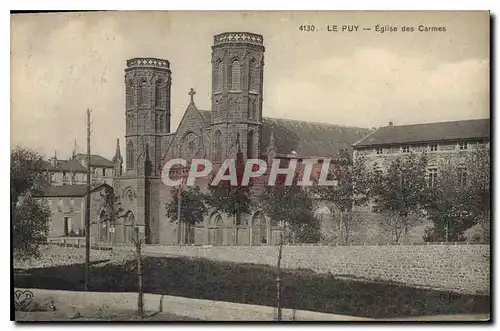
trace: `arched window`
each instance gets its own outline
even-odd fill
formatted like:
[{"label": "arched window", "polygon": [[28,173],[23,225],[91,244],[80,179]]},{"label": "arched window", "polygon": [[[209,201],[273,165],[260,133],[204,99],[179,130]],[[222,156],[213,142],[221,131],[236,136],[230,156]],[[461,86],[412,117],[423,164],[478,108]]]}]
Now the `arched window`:
[{"label": "arched window", "polygon": [[158,81],[156,82],[155,91],[155,103],[156,107],[165,108],[166,106],[166,94],[165,87],[163,81]]},{"label": "arched window", "polygon": [[241,84],[240,80],[241,72],[240,63],[238,60],[234,60],[231,65],[231,90],[240,90],[241,88]]},{"label": "arched window", "polygon": [[224,72],[223,61],[221,60],[218,61],[216,69],[217,70],[216,75],[216,91],[218,92],[222,91],[223,87],[223,78]]},{"label": "arched window", "polygon": [[135,150],[134,145],[132,141],[129,141],[127,144],[126,157],[127,169],[132,170],[130,169],[134,169],[135,157]]},{"label": "arched window", "polygon": [[133,108],[134,93],[133,82],[134,81],[130,81],[127,83],[126,90],[126,108],[129,109]]},{"label": "arched window", "polygon": [[142,106],[146,106],[148,103],[148,88],[146,80],[141,83],[139,99],[139,104]]},{"label": "arched window", "polygon": [[221,132],[217,130],[214,135],[214,161],[218,161],[217,162],[221,161]]},{"label": "arched window", "polygon": [[252,130],[248,132],[247,137],[247,158],[249,159],[254,158],[254,131]]},{"label": "arched window", "polygon": [[250,91],[255,92],[259,91],[258,90],[258,79],[257,81],[258,75],[258,70],[257,63],[255,59],[252,59],[249,64],[249,87]]}]

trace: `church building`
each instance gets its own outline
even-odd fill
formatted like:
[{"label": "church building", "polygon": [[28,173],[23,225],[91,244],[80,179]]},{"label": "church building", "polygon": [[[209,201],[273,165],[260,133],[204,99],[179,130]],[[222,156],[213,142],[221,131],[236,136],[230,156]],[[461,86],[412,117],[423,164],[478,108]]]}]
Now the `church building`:
[{"label": "church building", "polygon": [[[119,196],[125,213],[112,230],[115,242],[130,242],[136,226],[148,243],[177,244],[179,236],[176,224],[167,218],[165,204],[172,199],[171,188],[161,183],[162,166],[169,160],[175,158],[191,159],[204,158],[211,160],[214,165],[220,164],[227,158],[235,158],[239,149],[245,158],[260,158],[267,160],[278,158],[333,158],[342,150],[350,150],[352,145],[370,133],[370,129],[264,117],[264,40],[262,35],[244,32],[229,32],[215,35],[211,54],[212,82],[211,110],[198,109],[195,103],[195,90],[189,91],[190,102],[177,129],[171,132],[171,71],[169,61],[155,58],[134,58],[127,61],[125,71],[125,113],[126,129],[124,142],[126,151],[124,168],[119,143],[113,160],[115,177],[113,183],[115,194]],[[251,215],[244,215],[241,224],[236,225],[233,218],[215,210],[206,216],[204,222],[196,226],[190,242],[196,244],[219,245],[245,245],[278,242],[280,229],[277,224],[272,222],[256,208]]]}]

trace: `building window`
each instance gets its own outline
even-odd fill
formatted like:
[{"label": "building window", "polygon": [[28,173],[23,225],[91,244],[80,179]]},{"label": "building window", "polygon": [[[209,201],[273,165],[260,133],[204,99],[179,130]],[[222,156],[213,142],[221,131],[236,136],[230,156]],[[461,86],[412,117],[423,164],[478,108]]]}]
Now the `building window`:
[{"label": "building window", "polygon": [[155,101],[156,107],[165,108],[166,106],[166,92],[165,87],[163,81],[157,81],[156,84],[155,97]]},{"label": "building window", "polygon": [[223,61],[221,60],[217,63],[216,74],[216,92],[218,92],[222,91],[223,87],[223,78],[224,70]]},{"label": "building window", "polygon": [[132,141],[131,141],[127,144],[126,155],[126,159],[127,169],[132,170],[130,169],[134,169],[135,151],[134,145]]},{"label": "building window", "polygon": [[220,162],[221,160],[221,132],[217,130],[214,135],[214,161]]},{"label": "building window", "polygon": [[134,90],[133,85],[133,81],[129,81],[127,84],[126,91],[126,108],[128,109],[133,108],[133,97]]},{"label": "building window", "polygon": [[405,153],[409,153],[410,151],[410,147],[407,145],[402,147],[402,152]]},{"label": "building window", "polygon": [[467,150],[468,145],[467,142],[459,142],[459,150]]},{"label": "building window", "polygon": [[106,170],[104,167],[102,170],[102,175],[103,177],[106,176]]},{"label": "building window", "polygon": [[429,168],[428,171],[428,186],[431,188],[435,187],[435,186],[437,182],[437,169],[435,168]]},{"label": "building window", "polygon": [[73,234],[73,231],[71,219],[70,217],[64,217],[64,236],[69,236]]},{"label": "building window", "polygon": [[431,153],[432,152],[434,152],[438,150],[438,145],[436,144],[432,144],[430,145],[429,145]]},{"label": "building window", "polygon": [[241,78],[240,80],[241,72],[240,63],[238,60],[234,60],[231,65],[231,90],[233,91],[237,91],[241,89]]},{"label": "building window", "polygon": [[147,106],[148,102],[148,89],[147,82],[145,81],[143,81],[140,88],[139,103],[142,106]]},{"label": "building window", "polygon": [[252,130],[248,132],[247,139],[247,158],[250,159],[254,157],[254,131]]},{"label": "building window", "polygon": [[467,170],[465,166],[460,166],[458,169],[458,184],[463,187],[467,185]]},{"label": "building window", "polygon": [[67,174],[64,172],[63,173],[63,185],[67,185],[67,184],[69,181]]},{"label": "building window", "polygon": [[257,63],[255,59],[252,59],[249,64],[249,87],[250,91],[255,92],[259,91],[258,90],[258,81],[257,83],[258,70]]},{"label": "building window", "polygon": [[379,155],[383,154],[383,149],[381,148],[376,148],[376,154]]}]

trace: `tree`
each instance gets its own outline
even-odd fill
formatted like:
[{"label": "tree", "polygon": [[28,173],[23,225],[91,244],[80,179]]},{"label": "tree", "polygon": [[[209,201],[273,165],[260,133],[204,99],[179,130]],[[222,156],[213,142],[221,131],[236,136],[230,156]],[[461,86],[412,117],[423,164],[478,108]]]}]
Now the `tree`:
[{"label": "tree", "polygon": [[277,223],[284,225],[285,239],[293,242],[310,243],[314,243],[319,241],[321,236],[320,227],[320,221],[314,213],[314,193],[297,184],[298,176],[296,176],[291,186],[284,185],[284,180],[277,180],[275,186],[266,186],[259,197],[262,207],[263,212],[272,220]]},{"label": "tree", "polygon": [[333,204],[337,207],[340,213],[340,226],[343,230],[340,235],[341,239],[344,243],[348,242],[359,220],[353,214],[353,209],[366,203],[370,195],[370,171],[366,165],[365,157],[359,156],[354,164],[347,150],[342,150],[334,161],[333,165],[330,169],[327,179],[331,180],[333,179],[337,181],[337,185],[333,186],[318,186],[317,181],[313,191],[323,200]]},{"label": "tree", "polygon": [[[195,186],[196,187],[189,187],[181,190],[181,214],[180,212],[181,222],[186,225],[185,238],[185,243],[190,242],[190,236],[192,232],[192,227],[197,223],[203,222],[203,219],[208,210],[205,204],[206,196],[202,194],[199,187]],[[178,195],[179,187],[174,187],[171,191],[173,198],[171,201],[165,204],[167,213],[166,216],[170,218],[172,222],[177,222],[178,204]]]},{"label": "tree", "polygon": [[48,234],[50,218],[51,214],[46,202],[42,200],[44,189],[50,185],[50,175],[45,169],[45,165],[42,156],[32,150],[16,146],[11,153],[11,220],[12,228],[13,250],[16,257],[23,259],[38,256],[39,252],[39,246],[45,242]]},{"label": "tree", "polygon": [[480,146],[468,154],[462,161],[454,159],[448,159],[441,163],[436,183],[430,189],[430,198],[426,208],[433,225],[427,228],[424,237],[424,241],[458,241],[465,240],[464,231],[478,224],[483,231],[483,239],[489,240],[490,202],[490,157],[489,152],[486,148]]},{"label": "tree", "polygon": [[394,241],[398,242],[405,237],[411,228],[415,225],[417,220],[428,200],[428,189],[426,180],[427,162],[427,157],[425,153],[418,155],[412,153],[392,159],[389,164],[386,172],[376,172],[372,178],[370,186],[374,198],[373,201],[375,211],[383,214],[382,220],[382,224],[387,230],[391,232]]},{"label": "tree", "polygon": [[[241,215],[244,213],[250,213],[251,201],[250,194],[251,196],[252,180],[249,181],[248,185],[242,185],[242,179],[245,165],[243,159],[243,155],[241,151],[238,138],[237,142],[238,148],[238,152],[236,156],[236,163],[235,165],[237,185],[231,185],[230,180],[222,180],[216,185],[209,185],[209,193],[206,198],[207,204],[214,209],[234,218],[235,225],[241,225]],[[213,174],[209,182],[212,183],[216,174]],[[229,175],[229,168],[225,174],[225,175]]]},{"label": "tree", "polygon": [[[121,200],[119,196],[115,194],[113,189],[106,187],[105,191],[100,193],[104,198],[104,202],[102,208],[103,208],[101,214],[99,218],[100,222],[106,223],[106,228],[109,232],[110,226],[116,226],[116,220],[124,216],[125,211],[121,203]],[[107,238],[108,241],[112,238]],[[108,236],[110,235],[108,231]]]},{"label": "tree", "polygon": [[206,200],[208,205],[214,209],[233,217],[235,221],[235,225],[241,225],[241,215],[244,213],[250,213],[251,200],[250,199],[250,186],[242,186],[239,182],[237,186],[233,186],[227,181],[222,181],[217,185],[213,186],[209,185],[209,193]]}]

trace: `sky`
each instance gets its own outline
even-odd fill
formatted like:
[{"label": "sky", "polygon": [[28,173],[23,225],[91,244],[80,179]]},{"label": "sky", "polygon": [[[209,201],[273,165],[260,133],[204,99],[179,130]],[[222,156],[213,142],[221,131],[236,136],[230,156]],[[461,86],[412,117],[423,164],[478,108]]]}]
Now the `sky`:
[{"label": "sky", "polygon": [[[188,91],[193,87],[196,91],[195,102],[199,109],[210,109],[211,75],[211,47],[214,34],[231,31],[245,31],[263,34],[265,50],[263,116],[369,128],[384,126],[390,121],[397,125],[489,117],[490,20],[488,12],[186,12],[158,12],[115,12],[24,14],[11,16],[11,144],[35,149],[47,158],[55,154],[61,159],[70,157],[75,139],[80,153],[86,153],[86,108],[92,108],[92,152],[111,159],[115,153],[116,139],[120,138],[123,156],[125,121],[124,72],[126,60],[135,57],[155,57],[170,60],[172,73],[172,132],[176,129],[189,102]],[[446,28],[441,32],[418,31],[418,25]],[[342,25],[359,26],[358,31],[342,32]],[[396,27],[397,31],[380,33],[376,27]],[[300,31],[300,25],[314,25],[316,31]],[[415,28],[413,32],[402,31],[402,26]],[[337,32],[332,31],[335,24],[339,27]]]}]

